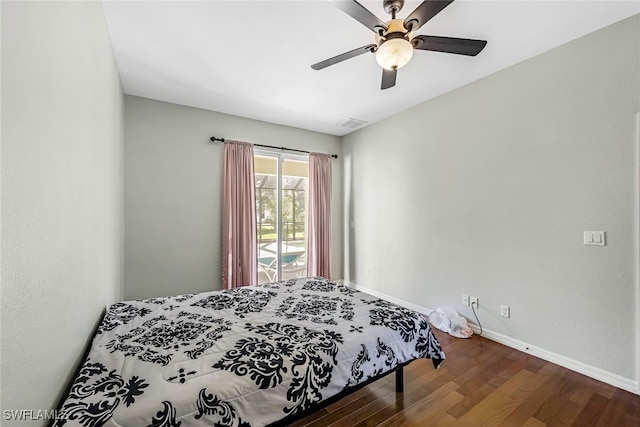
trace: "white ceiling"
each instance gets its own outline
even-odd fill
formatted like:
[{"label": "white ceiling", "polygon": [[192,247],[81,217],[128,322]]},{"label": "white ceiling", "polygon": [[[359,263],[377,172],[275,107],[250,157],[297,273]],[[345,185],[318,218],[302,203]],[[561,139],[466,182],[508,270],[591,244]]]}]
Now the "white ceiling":
[{"label": "white ceiling", "polygon": [[[111,40],[125,93],[335,135],[343,135],[354,130],[338,125],[352,117],[372,123],[505,68],[603,27],[640,12],[640,1],[520,0],[487,1],[477,0],[456,0],[416,33],[488,40],[486,48],[476,57],[417,51],[410,63],[398,71],[397,86],[380,91],[381,71],[373,54],[365,54],[319,71],[312,70],[309,65],[373,42],[373,32],[324,0],[200,1],[108,1],[103,2]],[[389,16],[382,10],[382,0],[370,1],[359,1],[385,22]],[[419,5],[420,1],[407,0],[398,17],[404,18]]]}]

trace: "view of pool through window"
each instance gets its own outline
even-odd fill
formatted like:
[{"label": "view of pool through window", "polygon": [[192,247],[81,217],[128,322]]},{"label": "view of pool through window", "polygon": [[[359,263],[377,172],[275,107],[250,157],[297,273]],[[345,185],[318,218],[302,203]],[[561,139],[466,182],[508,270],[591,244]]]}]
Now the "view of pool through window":
[{"label": "view of pool through window", "polygon": [[306,275],[305,241],[306,193],[308,178],[308,162],[305,156],[294,156],[261,152],[255,155],[256,216],[258,251],[258,283],[282,280]]}]

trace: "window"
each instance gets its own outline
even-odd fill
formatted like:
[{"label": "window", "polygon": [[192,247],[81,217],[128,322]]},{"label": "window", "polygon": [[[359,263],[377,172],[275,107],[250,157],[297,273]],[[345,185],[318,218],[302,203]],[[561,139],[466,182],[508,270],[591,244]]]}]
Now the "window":
[{"label": "window", "polygon": [[262,283],[299,277],[306,275],[305,239],[306,191],[308,180],[308,156],[302,156],[256,150],[254,161],[256,193],[256,207],[258,282]]}]

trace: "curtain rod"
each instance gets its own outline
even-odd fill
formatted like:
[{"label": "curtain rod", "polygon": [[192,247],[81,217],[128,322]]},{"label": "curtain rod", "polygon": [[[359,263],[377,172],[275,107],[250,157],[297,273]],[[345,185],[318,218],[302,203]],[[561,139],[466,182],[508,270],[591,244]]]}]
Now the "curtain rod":
[{"label": "curtain rod", "polygon": [[[254,143],[253,145],[255,146],[283,150],[297,152],[305,153],[309,154],[309,151],[304,150],[294,149],[283,147],[279,147],[273,146]],[[220,142],[224,143],[226,139],[222,138],[218,138],[214,136],[210,137],[211,142]],[[339,155],[333,154],[330,155],[330,156],[337,159]]]}]

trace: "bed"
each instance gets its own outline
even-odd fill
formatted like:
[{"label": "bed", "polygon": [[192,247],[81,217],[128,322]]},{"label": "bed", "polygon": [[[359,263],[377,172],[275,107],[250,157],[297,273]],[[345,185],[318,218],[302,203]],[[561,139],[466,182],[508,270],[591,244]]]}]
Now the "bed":
[{"label": "bed", "polygon": [[227,426],[242,427],[284,424],[330,400],[397,369],[418,358],[430,358],[437,369],[445,356],[425,317],[415,312],[358,291],[344,284],[317,277],[310,277],[227,290],[116,303],[109,308],[98,328],[86,360],[81,367],[53,426],[182,426]]}]

